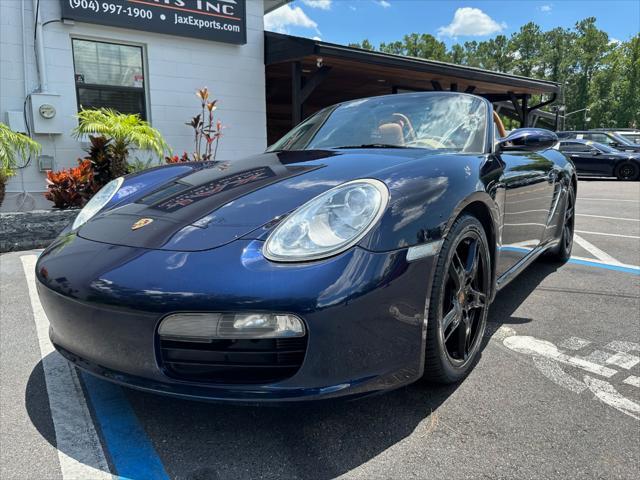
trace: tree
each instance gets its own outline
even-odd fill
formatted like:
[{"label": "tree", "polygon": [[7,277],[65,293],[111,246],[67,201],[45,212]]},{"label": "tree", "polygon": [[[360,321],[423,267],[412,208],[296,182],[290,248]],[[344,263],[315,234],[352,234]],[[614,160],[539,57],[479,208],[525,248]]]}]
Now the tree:
[{"label": "tree", "polygon": [[[577,105],[589,106],[590,96],[589,90],[591,82],[594,75],[602,66],[602,61],[610,49],[609,40],[607,33],[598,29],[595,24],[596,20],[593,16],[576,23],[576,29],[577,35],[575,44],[577,61],[576,64],[578,71],[575,86],[576,90],[574,94]],[[586,128],[588,123],[583,115],[577,118],[577,124],[578,128]]]},{"label": "tree", "polygon": [[382,52],[392,54],[400,55],[404,55],[404,47],[403,43],[399,41],[397,41],[387,44],[383,42],[380,45],[379,50]]},{"label": "tree", "polygon": [[480,67],[480,64],[477,53],[478,46],[478,42],[474,41],[468,41],[463,43],[464,53],[464,64],[475,67]]},{"label": "tree", "polygon": [[405,54],[409,56],[442,61],[447,58],[446,47],[444,43],[438,40],[433,36],[429,34],[420,34],[412,33],[412,34],[404,36],[404,46]]},{"label": "tree", "polygon": [[543,77],[544,73],[536,70],[536,66],[539,66],[539,60],[541,56],[542,34],[539,26],[532,22],[529,22],[521,27],[519,31],[513,34],[510,40],[510,49],[512,52],[514,60],[514,70],[517,74],[530,77],[537,73]]},{"label": "tree", "polygon": [[452,63],[459,64],[464,64],[464,49],[458,44],[454,44],[449,52],[448,56],[448,60]]},{"label": "tree", "polygon": [[380,51],[396,54],[441,60],[502,72],[550,80],[562,84],[564,97],[559,100],[565,104],[567,112],[589,108],[589,113],[572,115],[565,120],[568,128],[640,126],[640,34],[622,43],[610,43],[607,33],[597,27],[595,18],[590,17],[576,23],[574,28],[555,28],[545,31],[533,22],[529,22],[508,38],[502,34],[484,41],[468,41],[461,44],[456,43],[447,51],[444,44],[431,35],[414,33],[404,36],[402,40],[380,44]]},{"label": "tree", "polygon": [[555,82],[563,83],[571,73],[575,62],[575,56],[573,51],[576,35],[567,29],[559,27],[543,33],[541,53],[541,59],[544,65],[544,77]]},{"label": "tree", "polygon": [[479,65],[483,68],[490,70],[502,72],[507,72],[511,66],[512,60],[512,56],[509,50],[509,43],[507,37],[503,35],[499,35],[485,42],[480,42],[477,46],[476,54]]},{"label": "tree", "polygon": [[640,125],[640,33],[629,41],[620,46],[619,51],[622,58],[621,78],[625,80],[621,87],[621,100],[626,107],[618,109],[617,122],[619,126],[638,128]]},{"label": "tree", "polygon": [[4,199],[5,187],[8,178],[14,175],[18,166],[19,159],[25,159],[40,152],[41,148],[39,144],[27,136],[13,131],[4,123],[0,122],[0,205]]},{"label": "tree", "polygon": [[375,48],[368,39],[364,39],[361,43],[351,43],[347,46],[361,49],[368,50],[375,50]]}]

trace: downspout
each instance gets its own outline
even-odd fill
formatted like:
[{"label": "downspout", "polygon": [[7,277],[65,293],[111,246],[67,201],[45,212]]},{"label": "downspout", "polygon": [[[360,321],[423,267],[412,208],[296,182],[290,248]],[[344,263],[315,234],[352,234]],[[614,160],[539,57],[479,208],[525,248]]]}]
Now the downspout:
[{"label": "downspout", "polygon": [[28,76],[27,57],[27,37],[25,29],[25,0],[21,0],[21,21],[22,43],[23,76],[24,90],[24,94],[25,98],[28,96],[29,92]]},{"label": "downspout", "polygon": [[40,0],[33,0],[33,8],[35,27],[35,43],[34,48],[35,48],[40,84],[40,92],[48,92],[48,82],[44,52],[43,31],[40,12],[39,10]]}]

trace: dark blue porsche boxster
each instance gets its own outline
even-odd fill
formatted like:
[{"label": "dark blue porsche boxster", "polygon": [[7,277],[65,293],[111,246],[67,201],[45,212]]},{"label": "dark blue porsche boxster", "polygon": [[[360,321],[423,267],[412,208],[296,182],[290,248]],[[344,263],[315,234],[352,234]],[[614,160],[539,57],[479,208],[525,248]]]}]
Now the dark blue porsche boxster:
[{"label": "dark blue porsche boxster", "polygon": [[361,99],[324,109],[303,122],[261,155],[234,162],[186,163],[165,166],[120,178],[105,186],[84,208],[73,223],[39,258],[36,269],[40,297],[51,324],[51,342],[69,361],[94,374],[134,388],[190,398],[254,403],[365,395],[402,386],[424,377],[442,383],[462,380],[477,360],[490,304],[497,291],[543,252],[561,262],[568,260],[572,245],[577,182],[574,167],[557,149],[558,137],[546,130],[520,129],[505,137],[504,128],[488,100],[464,93],[430,92]]}]

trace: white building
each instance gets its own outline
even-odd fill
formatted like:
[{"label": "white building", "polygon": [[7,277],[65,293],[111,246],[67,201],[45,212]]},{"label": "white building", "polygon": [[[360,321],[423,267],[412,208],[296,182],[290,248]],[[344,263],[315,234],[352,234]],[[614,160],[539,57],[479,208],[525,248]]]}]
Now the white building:
[{"label": "white building", "polygon": [[[36,158],[9,181],[2,211],[25,210],[50,206],[41,193],[46,189],[44,168],[60,169],[74,166],[86,146],[69,135],[78,122],[74,119],[80,105],[110,106],[141,113],[152,125],[160,130],[176,153],[193,150],[192,130],[184,124],[199,111],[199,102],[194,93],[205,85],[219,101],[218,115],[226,127],[217,158],[233,159],[264,150],[266,143],[265,69],[264,60],[264,13],[285,2],[274,0],[69,0],[0,0],[0,120],[16,130],[25,130],[23,108],[34,137],[43,146],[43,166]],[[246,43],[238,44],[142,30],[137,25],[145,25],[148,11],[156,23],[161,15],[168,22],[178,17],[222,21],[233,17],[238,8],[246,9],[245,22]],[[63,19],[63,6],[69,11],[74,6],[100,16],[99,22],[120,24],[134,22],[126,28]],[[54,106],[43,113],[52,119],[43,118],[37,106],[41,103]],[[36,8],[41,24],[34,43]],[[207,28],[195,26],[191,29],[197,35]],[[191,15],[194,8],[200,8],[203,13]],[[121,10],[118,18],[114,18],[116,8]],[[37,96],[40,91],[54,96]],[[89,10],[97,6],[99,14]]]},{"label": "white building", "polygon": [[[262,151],[302,119],[324,107],[350,99],[408,91],[439,90],[463,91],[480,95],[497,104],[511,106],[502,112],[517,119],[523,127],[530,125],[538,108],[553,103],[560,93],[560,85],[551,82],[419,58],[398,56],[264,31],[264,14],[291,0],[0,0],[0,119],[16,131],[25,131],[24,118],[35,139],[43,145],[43,153],[10,180],[1,212],[50,207],[43,194],[46,187],[44,170],[73,167],[87,145],[71,137],[79,107],[111,107],[121,111],[138,113],[160,130],[176,154],[193,150],[192,129],[185,125],[200,109],[194,91],[206,85],[219,102],[218,116],[226,126],[217,159],[232,160]],[[536,95],[548,98],[534,106],[528,102]],[[39,10],[40,28],[36,28],[34,10]]]}]

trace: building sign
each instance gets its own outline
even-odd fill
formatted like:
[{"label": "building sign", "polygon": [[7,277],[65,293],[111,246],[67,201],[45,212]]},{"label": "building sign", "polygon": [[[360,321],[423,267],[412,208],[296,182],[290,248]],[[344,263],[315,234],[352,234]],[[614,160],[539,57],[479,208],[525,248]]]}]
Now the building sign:
[{"label": "building sign", "polygon": [[154,32],[236,44],[246,44],[246,7],[245,0],[61,0],[62,18],[71,20]]}]

